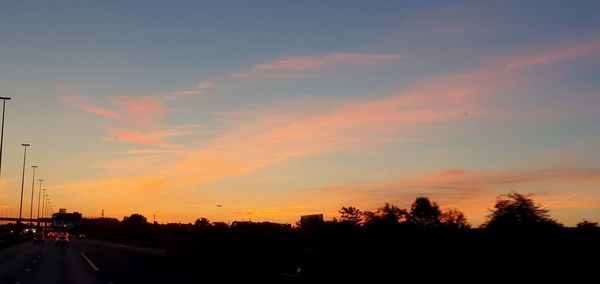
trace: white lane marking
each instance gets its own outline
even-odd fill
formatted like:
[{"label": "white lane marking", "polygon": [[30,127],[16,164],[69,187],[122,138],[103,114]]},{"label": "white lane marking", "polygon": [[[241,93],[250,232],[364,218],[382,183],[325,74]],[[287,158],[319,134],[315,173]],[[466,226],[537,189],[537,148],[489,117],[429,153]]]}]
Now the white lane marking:
[{"label": "white lane marking", "polygon": [[81,252],[80,252],[82,256],[89,264],[95,271],[99,271],[99,268],[95,265],[93,263],[84,253],[82,250]]}]

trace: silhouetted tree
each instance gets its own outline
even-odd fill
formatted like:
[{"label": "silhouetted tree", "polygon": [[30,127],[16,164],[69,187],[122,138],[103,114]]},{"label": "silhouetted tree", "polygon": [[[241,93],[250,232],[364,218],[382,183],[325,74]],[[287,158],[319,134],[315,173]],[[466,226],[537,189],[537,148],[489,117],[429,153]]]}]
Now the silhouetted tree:
[{"label": "silhouetted tree", "polygon": [[197,218],[194,224],[196,226],[206,226],[210,225],[210,221],[206,218],[199,218],[198,220]]},{"label": "silhouetted tree", "polygon": [[442,212],[440,217],[440,221],[443,226],[447,228],[456,229],[469,229],[471,226],[462,212],[456,209],[448,209]]},{"label": "silhouetted tree", "polygon": [[341,215],[341,221],[353,224],[358,224],[361,222],[362,216],[362,212],[358,209],[352,206],[348,207],[343,207],[338,211]]},{"label": "silhouetted tree", "polygon": [[388,204],[390,203],[385,203],[384,207],[378,208],[376,212],[366,211],[363,214],[367,225],[395,225],[406,220],[407,212],[405,209],[401,209],[394,205]]},{"label": "silhouetted tree", "polygon": [[422,227],[436,227],[440,224],[441,212],[437,203],[435,202],[431,202],[428,198],[424,197],[418,197],[411,206],[410,212],[406,215],[407,217],[407,221],[409,224],[416,225]]},{"label": "silhouetted tree", "polygon": [[508,194],[499,196],[492,212],[488,217],[488,221],[481,226],[492,229],[534,229],[544,227],[553,227],[560,226],[555,220],[551,219],[548,213],[548,210],[537,204],[529,197],[515,192],[512,192]]},{"label": "silhouetted tree", "polygon": [[140,214],[133,214],[128,217],[124,217],[121,223],[123,237],[127,240],[146,241],[151,237],[150,233],[151,229],[150,225],[147,221],[147,218]]}]

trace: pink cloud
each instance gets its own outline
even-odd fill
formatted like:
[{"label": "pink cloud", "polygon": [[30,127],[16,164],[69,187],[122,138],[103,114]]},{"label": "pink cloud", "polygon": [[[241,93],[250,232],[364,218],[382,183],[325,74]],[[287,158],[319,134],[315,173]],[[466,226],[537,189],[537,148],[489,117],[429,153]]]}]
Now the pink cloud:
[{"label": "pink cloud", "polygon": [[[108,101],[115,107],[111,108],[106,108],[95,106],[87,102],[84,98],[71,96],[60,98],[69,105],[83,110],[89,113],[121,123],[123,126],[117,128],[111,127],[107,127],[111,140],[122,141],[137,144],[160,146],[164,147],[170,145],[163,140],[166,138],[181,134],[181,131],[169,130],[165,130],[161,123],[161,119],[165,116],[167,109],[158,99],[150,97],[130,97],[126,96],[114,97],[109,97]],[[124,126],[130,129],[123,129]]]},{"label": "pink cloud", "polygon": [[72,106],[83,110],[89,113],[102,117],[122,122],[126,122],[127,120],[125,116],[114,110],[109,109],[95,106],[88,103],[85,99],[81,97],[70,96],[61,97],[62,101]]},{"label": "pink cloud", "polygon": [[119,140],[128,142],[136,144],[147,145],[164,146],[165,142],[162,141],[153,135],[151,134],[144,133],[140,131],[134,131],[122,129],[107,128],[110,134],[115,140]]},{"label": "pink cloud", "polygon": [[[160,164],[161,171],[152,180],[154,190],[187,188],[226,177],[248,174],[293,158],[344,150],[354,147],[363,147],[372,140],[385,139],[423,125],[444,123],[465,119],[465,110],[478,109],[482,117],[486,114],[485,103],[481,98],[515,86],[523,71],[546,66],[568,58],[592,52],[596,47],[578,48],[574,45],[537,53],[533,55],[515,56],[499,62],[508,62],[509,68],[479,68],[465,72],[453,73],[420,82],[382,98],[347,102],[317,113],[308,113],[291,108],[286,114],[260,113],[243,120],[237,127],[208,141],[203,141],[201,146]],[[410,202],[414,195],[428,193],[442,204],[455,206],[468,212],[469,216],[483,216],[493,201],[498,189],[504,193],[510,186],[559,182],[564,185],[573,184],[584,186],[597,183],[598,175],[590,171],[580,170],[553,170],[471,172],[454,170],[426,174],[397,181],[367,184],[340,185],[323,196],[323,200],[333,207],[334,200],[365,200],[365,205],[377,206],[386,201],[392,201],[389,194],[398,191],[398,198]],[[160,146],[165,136],[155,136],[136,129],[123,135],[132,142]],[[121,106],[116,113],[130,120],[135,109],[146,109],[127,106],[129,102],[117,101]],[[314,63],[302,65],[301,63],[277,63],[282,67],[303,70],[325,66]],[[482,207],[482,200],[486,200],[488,207]],[[521,58],[539,58],[534,60],[521,60]],[[148,109],[160,109],[149,105]],[[576,199],[568,198],[569,203]]]},{"label": "pink cloud", "polygon": [[171,99],[181,97],[189,97],[202,95],[207,93],[211,91],[214,86],[214,82],[210,80],[206,80],[199,83],[193,88],[188,90],[178,91],[168,93],[165,97],[167,99]]},{"label": "pink cloud", "polygon": [[560,47],[544,52],[515,57],[514,59],[510,60],[506,63],[506,68],[515,69],[519,69],[526,68],[531,66],[547,64],[578,56],[600,50],[600,41],[596,40],[584,42],[565,47]]},{"label": "pink cloud", "polygon": [[386,63],[401,58],[402,56],[398,54],[380,54],[358,53],[333,53],[319,56],[299,57],[292,57],[284,58],[265,64],[258,64],[254,66],[254,70],[271,70],[275,69],[280,70],[312,70],[332,67],[340,65],[353,64],[375,64]]},{"label": "pink cloud", "polygon": [[311,78],[306,72],[313,71],[317,71],[335,68],[339,68],[351,66],[363,69],[369,67],[387,64],[402,58],[404,56],[397,54],[352,53],[332,53],[318,56],[290,57],[283,58],[264,64],[257,64],[249,71],[237,73],[232,75],[233,78],[259,78],[282,79],[294,79]]},{"label": "pink cloud", "polygon": [[166,113],[166,109],[158,99],[149,97],[133,97],[122,96],[118,97],[110,97],[108,101],[120,108],[122,113],[128,118],[128,122],[138,127],[152,127],[158,125]]},{"label": "pink cloud", "polygon": [[[135,144],[148,145],[161,146],[163,147],[174,146],[164,141],[167,138],[182,135],[187,133],[183,131],[158,129],[152,130],[134,130],[115,128],[111,127],[107,127],[110,137],[109,139],[119,140]],[[139,155],[142,152],[138,152]]]},{"label": "pink cloud", "polygon": [[73,106],[95,115],[124,123],[130,125],[141,127],[148,126],[152,126],[156,125],[166,112],[166,109],[159,100],[149,97],[129,97],[125,96],[115,97],[109,97],[109,101],[117,108],[112,109],[95,106],[87,102],[83,97],[66,96],[61,98],[61,100],[72,106]]},{"label": "pink cloud", "polygon": [[[510,68],[480,68],[464,72],[454,73],[423,81],[385,97],[371,100],[350,102],[322,113],[307,115],[292,115],[284,116],[273,122],[269,114],[250,120],[238,128],[216,138],[207,146],[191,153],[188,157],[177,164],[174,169],[190,176],[190,179],[207,180],[229,175],[242,174],[291,158],[341,150],[352,147],[361,147],[369,141],[389,138],[401,131],[407,131],[413,127],[428,124],[449,122],[465,118],[467,110],[475,109],[479,117],[485,117],[486,113],[485,97],[514,87],[522,79],[521,72],[527,69],[540,67],[589,52],[595,46],[582,48],[577,44],[517,58],[540,57],[544,60],[531,60],[528,64],[515,65]],[[272,68],[296,68],[303,69],[318,68],[325,63],[298,63],[293,60],[271,64]],[[200,168],[204,169],[199,173],[195,170]]]}]

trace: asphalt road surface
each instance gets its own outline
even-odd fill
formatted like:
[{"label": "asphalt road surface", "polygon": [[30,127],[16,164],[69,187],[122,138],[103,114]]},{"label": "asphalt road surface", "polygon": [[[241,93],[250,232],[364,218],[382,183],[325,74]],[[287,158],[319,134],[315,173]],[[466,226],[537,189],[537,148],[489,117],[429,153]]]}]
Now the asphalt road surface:
[{"label": "asphalt road surface", "polygon": [[65,247],[57,247],[53,240],[48,240],[44,243],[35,243],[31,241],[0,250],[0,283],[42,283],[46,284],[59,283],[86,283],[90,284],[103,283],[183,283],[187,282],[169,262],[164,250],[145,248],[103,242],[92,240],[82,240],[72,239],[69,245]]}]

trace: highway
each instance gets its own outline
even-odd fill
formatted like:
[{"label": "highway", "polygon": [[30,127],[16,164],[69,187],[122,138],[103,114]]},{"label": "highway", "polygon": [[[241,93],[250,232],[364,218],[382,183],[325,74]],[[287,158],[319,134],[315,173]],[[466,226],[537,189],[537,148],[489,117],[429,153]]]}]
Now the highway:
[{"label": "highway", "polygon": [[0,250],[0,283],[92,283],[187,283],[169,261],[164,250],[146,248],[88,240],[72,239],[68,247],[57,247],[53,240],[46,239],[46,243],[36,243],[30,241]]}]

